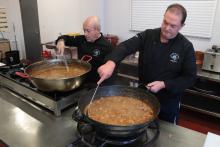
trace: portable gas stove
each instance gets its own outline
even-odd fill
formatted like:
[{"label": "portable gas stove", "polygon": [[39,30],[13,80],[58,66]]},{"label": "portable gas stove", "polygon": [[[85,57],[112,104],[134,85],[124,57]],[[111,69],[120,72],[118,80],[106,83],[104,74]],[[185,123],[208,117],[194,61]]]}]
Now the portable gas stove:
[{"label": "portable gas stove", "polygon": [[61,110],[71,105],[76,103],[78,99],[78,96],[81,92],[89,90],[89,86],[85,84],[78,88],[71,91],[65,92],[44,92],[39,90],[27,79],[22,78],[16,75],[15,74],[16,71],[22,71],[22,69],[23,69],[21,65],[16,65],[18,66],[12,66],[8,68],[1,68],[0,73],[0,86],[9,90],[36,104],[37,104],[54,112],[55,116],[60,116],[61,114]]},{"label": "portable gas stove", "polygon": [[89,127],[83,128],[85,127],[81,127],[81,124],[78,123],[77,129],[79,133],[79,136],[77,140],[67,146],[68,147],[124,147],[122,146],[131,147],[145,147],[150,146],[156,141],[160,134],[158,121],[155,121],[151,123],[151,125],[146,128],[143,132],[136,136],[127,137],[125,138],[120,138],[112,136],[107,136],[104,134],[99,134],[94,130]]}]

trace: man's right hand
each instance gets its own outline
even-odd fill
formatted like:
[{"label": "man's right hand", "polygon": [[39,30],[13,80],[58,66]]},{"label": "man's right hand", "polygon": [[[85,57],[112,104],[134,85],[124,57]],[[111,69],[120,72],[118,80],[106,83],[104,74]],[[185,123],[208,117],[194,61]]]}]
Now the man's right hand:
[{"label": "man's right hand", "polygon": [[108,61],[104,64],[98,68],[98,71],[100,78],[101,79],[97,82],[98,86],[100,84],[105,80],[109,78],[112,74],[114,70],[116,65],[115,62],[114,62],[110,60]]},{"label": "man's right hand", "polygon": [[63,39],[60,39],[57,43],[56,47],[57,49],[56,54],[60,55],[64,55],[65,45],[65,43]]}]

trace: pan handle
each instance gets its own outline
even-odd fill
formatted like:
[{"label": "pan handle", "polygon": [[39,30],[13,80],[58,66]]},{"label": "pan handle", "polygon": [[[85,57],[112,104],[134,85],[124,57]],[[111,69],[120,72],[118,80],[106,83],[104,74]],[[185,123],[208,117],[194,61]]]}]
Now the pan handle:
[{"label": "pan handle", "polygon": [[72,119],[76,121],[77,122],[83,122],[84,118],[83,120],[83,116],[79,109],[78,105],[74,110],[73,114],[72,115]]},{"label": "pan handle", "polygon": [[140,88],[146,90],[148,92],[152,92],[144,85],[146,84],[140,83],[139,82],[138,88]]},{"label": "pan handle", "polygon": [[17,72],[19,71],[15,72],[15,75],[19,76],[23,78],[30,79],[30,76],[29,75],[22,72]]},{"label": "pan handle", "polygon": [[144,146],[152,146],[152,144],[156,141],[160,134],[160,128],[158,120],[154,120],[149,126],[148,128],[155,131],[155,136],[154,134],[153,138],[151,138],[148,142],[144,143]]},{"label": "pan handle", "polygon": [[81,61],[83,61],[88,62],[92,60],[92,56],[88,55],[84,55],[81,59]]},{"label": "pan handle", "polygon": [[77,125],[77,129],[82,136],[83,134],[83,136],[90,133],[94,131],[94,128],[89,124],[82,122],[78,122]]}]

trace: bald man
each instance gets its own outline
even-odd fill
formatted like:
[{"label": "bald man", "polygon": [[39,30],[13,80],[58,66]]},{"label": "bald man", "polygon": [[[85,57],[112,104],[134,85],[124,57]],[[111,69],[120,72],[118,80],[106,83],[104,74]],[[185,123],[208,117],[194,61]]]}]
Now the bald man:
[{"label": "bald man", "polygon": [[[86,81],[91,83],[95,83],[99,80],[99,76],[97,72],[97,68],[101,65],[105,63],[104,60],[106,56],[107,55],[111,52],[113,48],[111,44],[105,39],[100,31],[101,29],[99,18],[96,16],[90,16],[84,21],[83,25],[84,35],[76,36],[70,36],[64,35],[59,37],[56,41],[57,49],[58,49],[57,54],[63,55],[65,46],[73,46],[78,47],[78,57],[79,59],[83,57],[83,55],[88,55],[92,56],[92,60],[90,62],[92,66],[92,69],[88,76],[87,80]],[[113,78],[108,81],[105,83],[110,83],[112,82],[114,78]]]}]

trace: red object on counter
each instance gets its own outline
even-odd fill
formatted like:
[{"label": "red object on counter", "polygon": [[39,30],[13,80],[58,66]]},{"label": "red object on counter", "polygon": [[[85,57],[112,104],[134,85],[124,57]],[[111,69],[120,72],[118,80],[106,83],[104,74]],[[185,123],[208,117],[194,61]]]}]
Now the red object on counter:
[{"label": "red object on counter", "polygon": [[84,55],[81,59],[81,61],[83,61],[88,62],[92,60],[92,56],[88,55]]},{"label": "red object on counter", "polygon": [[118,43],[119,38],[118,37],[118,36],[110,34],[106,34],[105,36],[104,34],[104,38],[108,41],[114,46],[112,47],[116,47]]},{"label": "red object on counter", "polygon": [[52,56],[51,51],[47,51],[46,50],[42,51],[42,57],[46,59],[50,59]]}]

